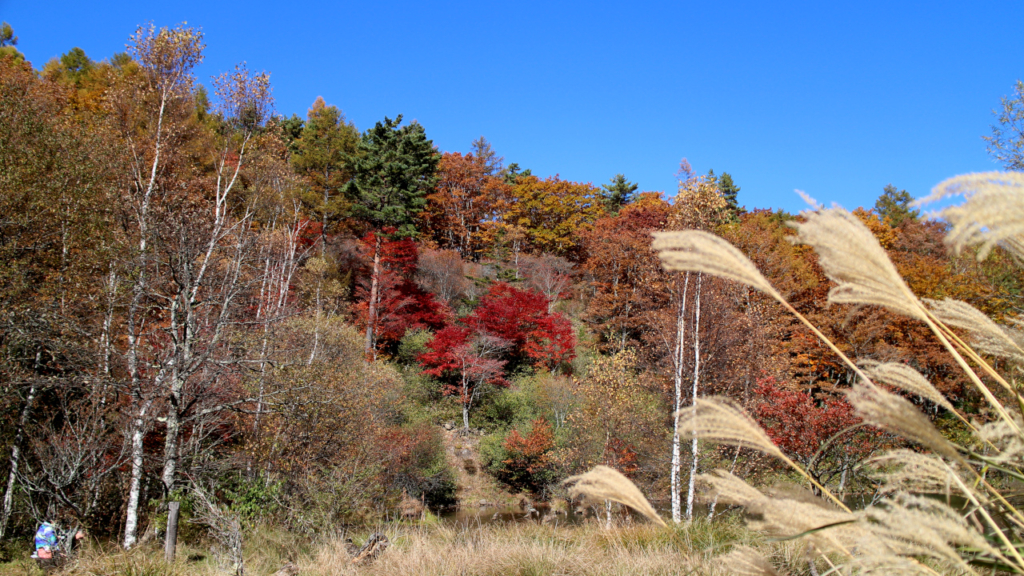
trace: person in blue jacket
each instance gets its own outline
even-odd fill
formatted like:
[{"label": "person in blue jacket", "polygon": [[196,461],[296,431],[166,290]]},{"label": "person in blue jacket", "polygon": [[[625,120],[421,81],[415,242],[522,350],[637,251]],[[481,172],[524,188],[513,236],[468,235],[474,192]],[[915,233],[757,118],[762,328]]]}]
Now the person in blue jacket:
[{"label": "person in blue jacket", "polygon": [[35,533],[34,542],[35,551],[32,556],[39,561],[48,561],[53,562],[66,556],[75,542],[84,538],[84,533],[79,530],[75,532],[73,541],[70,537],[70,531],[63,531],[49,521],[43,521]]},{"label": "person in blue jacket", "polygon": [[44,521],[39,527],[35,535],[35,549],[34,558],[47,559],[52,558],[58,547],[58,538],[57,531],[53,525],[49,521]]}]

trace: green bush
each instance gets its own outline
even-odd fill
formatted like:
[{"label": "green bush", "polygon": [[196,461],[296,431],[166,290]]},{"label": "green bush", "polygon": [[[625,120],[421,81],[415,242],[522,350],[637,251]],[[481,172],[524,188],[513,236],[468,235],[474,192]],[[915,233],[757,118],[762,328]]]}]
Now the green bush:
[{"label": "green bush", "polygon": [[511,387],[504,389],[496,389],[482,396],[477,410],[471,412],[471,425],[488,430],[506,430],[530,421],[538,417],[538,409],[535,389],[530,378],[518,378]]},{"label": "green bush", "polygon": [[399,342],[397,353],[397,360],[402,364],[409,366],[418,366],[418,356],[426,351],[426,345],[433,339],[434,335],[430,330],[422,329],[408,331]]},{"label": "green bush", "polygon": [[230,509],[238,514],[244,522],[251,524],[273,517],[279,507],[279,499],[281,494],[282,482],[270,480],[262,477],[248,478],[239,474],[222,483],[223,493]]}]

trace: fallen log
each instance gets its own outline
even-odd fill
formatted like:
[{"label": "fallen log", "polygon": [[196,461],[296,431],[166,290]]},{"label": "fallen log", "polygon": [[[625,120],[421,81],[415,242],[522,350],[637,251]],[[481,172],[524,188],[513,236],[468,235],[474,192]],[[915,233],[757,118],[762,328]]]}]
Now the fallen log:
[{"label": "fallen log", "polygon": [[299,569],[294,563],[288,562],[281,568],[276,572],[270,576],[297,576],[299,573]]},{"label": "fallen log", "polygon": [[380,556],[389,546],[390,542],[386,535],[376,532],[369,536],[366,542],[354,556],[351,562],[355,564],[366,562],[371,562]]}]

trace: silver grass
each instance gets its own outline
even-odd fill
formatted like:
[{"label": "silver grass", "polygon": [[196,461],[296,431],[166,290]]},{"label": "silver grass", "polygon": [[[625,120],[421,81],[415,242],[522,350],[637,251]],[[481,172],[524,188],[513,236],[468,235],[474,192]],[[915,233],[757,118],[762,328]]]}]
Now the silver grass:
[{"label": "silver grass", "polygon": [[569,495],[574,498],[581,495],[592,501],[610,500],[629,507],[645,516],[650,520],[662,526],[666,525],[639,489],[627,478],[618,471],[606,466],[599,465],[584,474],[572,476],[564,480],[563,484],[569,485]]},{"label": "silver grass", "polygon": [[744,507],[752,506],[766,499],[765,495],[756,488],[750,485],[744,480],[725,470],[718,469],[709,474],[698,474],[698,480],[709,487],[712,495],[722,503]]},{"label": "silver grass", "polygon": [[954,447],[913,404],[904,398],[886,391],[868,382],[859,381],[845,394],[858,415],[868,423],[897,434],[926,446],[940,455],[959,460],[959,455]]},{"label": "silver grass", "polygon": [[1020,261],[1024,260],[1024,172],[987,172],[962,175],[943,181],[934,188],[931,195],[921,200],[918,204],[932,202],[951,196],[962,195],[966,198],[963,204],[944,209],[938,214],[952,225],[944,241],[958,252],[969,246],[979,246],[978,259],[983,260],[997,244],[1004,247]]},{"label": "silver grass", "polygon": [[781,576],[779,572],[764,558],[752,548],[743,545],[735,547],[732,551],[716,559],[728,573],[739,576]]},{"label": "silver grass", "polygon": [[762,291],[781,301],[782,297],[746,256],[727,241],[713,234],[697,230],[684,230],[686,231],[655,232],[652,247],[658,254],[666,270],[702,272],[745,284]]},{"label": "silver grass", "polygon": [[861,364],[864,371],[873,381],[890,385],[928,400],[955,414],[954,407],[925,377],[912,367],[902,363],[880,363],[868,361]]},{"label": "silver grass", "polygon": [[[876,506],[854,514],[843,512],[812,501],[807,498],[765,495],[739,478],[724,470],[716,470],[714,474],[699,475],[701,483],[710,487],[709,497],[715,497],[720,502],[743,507],[750,515],[748,527],[781,537],[803,536],[815,549],[843,554],[846,558],[845,565],[863,574],[935,574],[913,557],[929,557],[969,574],[975,573],[959,556],[956,546],[970,546],[1001,559],[999,551],[993,547],[950,508],[940,502],[901,493]],[[733,571],[740,574],[770,574],[771,566],[755,553],[742,551],[723,557]]]},{"label": "silver grass", "polygon": [[991,460],[998,463],[1010,464],[1016,466],[1024,466],[1024,439],[1019,432],[1024,425],[1019,416],[1014,414],[1012,417],[1014,421],[1010,422],[1001,419],[993,421],[982,426],[979,431],[979,437],[997,449],[998,453],[986,456]]},{"label": "silver grass", "polygon": [[902,490],[914,492],[950,495],[952,486],[956,483],[954,477],[957,471],[939,457],[906,449],[896,449],[868,461],[877,470],[872,476],[881,481],[881,493],[890,493]]},{"label": "silver grass", "polygon": [[756,449],[785,461],[789,461],[755,420],[751,417],[734,401],[725,397],[696,398],[693,405],[678,411],[675,415],[680,418],[679,429],[687,439],[695,437],[731,445]]},{"label": "silver grass", "polygon": [[1024,364],[1024,350],[1020,347],[1021,331],[1000,326],[985,314],[969,304],[962,301],[947,298],[942,300],[925,300],[932,313],[946,325],[967,331],[971,336],[971,344],[979,351],[1010,360],[1018,364]]},{"label": "silver grass", "polygon": [[[853,522],[857,520],[857,516],[828,506],[821,500],[808,494],[804,497],[788,494],[767,496],[726,470],[716,470],[711,474],[698,475],[698,480],[709,489],[708,498],[715,498],[718,502],[742,507],[751,515],[747,524],[751,529],[765,532],[780,537],[790,537],[813,531],[804,537],[819,550],[836,551],[849,555],[849,545],[856,540],[864,537],[862,528]],[[825,526],[832,526],[823,530],[815,531]]]},{"label": "silver grass", "polygon": [[[886,550],[876,540],[869,542],[861,543],[860,546],[874,546],[880,549],[874,551],[870,554],[862,554],[855,557],[848,565],[853,571],[842,572],[846,574],[892,576],[896,575],[901,576],[922,575],[935,576],[940,573],[913,559],[900,556]],[[976,574],[972,572],[955,572],[952,574]]]},{"label": "silver grass", "polygon": [[794,189],[795,193],[809,206],[811,210],[820,210],[824,208],[823,205],[804,191],[799,189]]},{"label": "silver grass", "polygon": [[920,304],[900,275],[871,231],[855,216],[840,207],[812,212],[804,212],[805,221],[790,223],[798,232],[795,241],[813,247],[827,276],[837,284],[830,291],[828,297],[830,302],[845,304],[865,304],[882,306],[908,317],[925,320],[925,315]]},{"label": "silver grass", "polygon": [[892,497],[862,511],[861,515],[871,526],[872,535],[880,539],[888,549],[901,556],[914,557],[922,556],[929,557],[972,574],[974,570],[964,561],[956,547],[970,547],[1004,560],[1002,554],[964,520],[957,512],[939,500],[905,493],[898,493]]}]

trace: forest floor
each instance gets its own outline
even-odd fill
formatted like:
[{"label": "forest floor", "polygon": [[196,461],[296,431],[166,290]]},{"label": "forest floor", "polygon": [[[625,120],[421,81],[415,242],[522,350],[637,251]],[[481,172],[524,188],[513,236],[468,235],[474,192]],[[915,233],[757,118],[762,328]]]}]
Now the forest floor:
[{"label": "forest floor", "polygon": [[[723,515],[713,522],[703,521],[665,528],[637,522],[625,514],[612,529],[605,528],[604,520],[591,517],[579,524],[552,525],[535,521],[475,523],[470,525],[438,520],[393,522],[308,536],[262,525],[245,532],[245,575],[269,576],[290,562],[299,570],[298,574],[311,576],[416,574],[425,576],[628,575],[728,575],[718,558],[738,545],[750,545],[794,575],[810,574],[801,544],[769,542],[744,527],[737,516]],[[114,543],[89,542],[74,561],[55,574],[71,576],[127,575],[132,576],[210,576],[235,573],[224,555],[212,542],[179,542],[176,562],[169,564],[163,561],[163,548],[155,539],[125,553]],[[457,495],[460,510],[510,509],[519,507],[524,496],[510,493],[481,468],[479,452],[480,434],[442,428],[446,455],[457,475]],[[353,566],[349,549],[362,544],[374,531],[387,535],[392,545],[375,563]],[[9,563],[0,563],[0,575],[44,576],[26,552]]]}]

